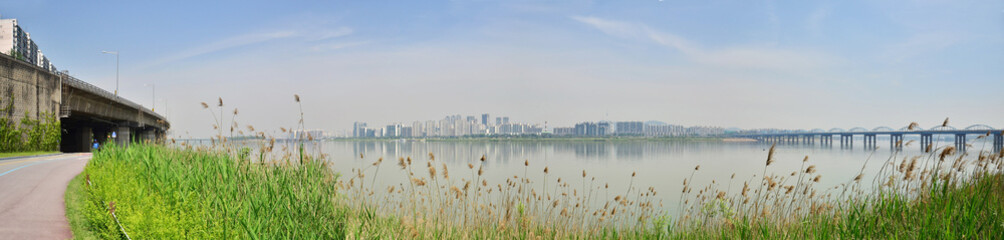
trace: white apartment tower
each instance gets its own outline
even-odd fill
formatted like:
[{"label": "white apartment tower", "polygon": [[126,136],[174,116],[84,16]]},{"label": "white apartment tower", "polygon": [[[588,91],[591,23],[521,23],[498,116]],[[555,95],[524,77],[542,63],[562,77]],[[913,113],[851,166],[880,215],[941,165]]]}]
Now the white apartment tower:
[{"label": "white apartment tower", "polygon": [[0,19],[0,52],[7,54],[50,71],[56,71],[55,67],[41,51],[36,44],[31,38],[29,34],[20,27],[16,19]]}]

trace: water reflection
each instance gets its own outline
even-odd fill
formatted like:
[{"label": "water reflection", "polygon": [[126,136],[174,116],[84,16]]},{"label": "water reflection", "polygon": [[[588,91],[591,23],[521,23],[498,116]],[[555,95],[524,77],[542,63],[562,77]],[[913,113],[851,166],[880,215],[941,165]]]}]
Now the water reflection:
[{"label": "water reflection", "polygon": [[[366,181],[377,181],[375,190],[408,182],[409,178],[396,164],[398,158],[411,157],[424,168],[431,152],[435,157],[434,167],[447,164],[456,181],[474,179],[477,168],[484,168],[486,173],[479,179],[488,179],[492,185],[516,176],[528,178],[540,185],[545,177],[542,168],[550,167],[549,184],[553,185],[556,177],[571,179],[571,184],[597,186],[609,183],[612,191],[623,191],[633,182],[636,189],[656,188],[664,205],[666,211],[673,212],[682,187],[682,180],[694,173],[694,165],[702,166],[690,181],[696,186],[717,185],[722,189],[738,189],[744,182],[759,183],[763,171],[769,145],[753,142],[728,142],[708,141],[702,142],[645,140],[631,141],[433,141],[399,140],[395,141],[343,141],[319,142],[322,151],[328,155],[334,169],[345,175],[356,169],[367,168],[380,157],[385,159],[381,169],[379,175]],[[775,162],[767,169],[768,173],[787,175],[814,164],[822,176],[818,189],[831,188],[854,178],[864,165],[866,180],[874,177],[868,173],[877,170],[889,159],[921,154],[912,147],[895,154],[887,149],[871,150],[799,145],[780,145],[776,151]],[[583,170],[588,171],[590,179],[578,179]],[[803,165],[802,158],[809,156],[810,161]],[[488,159],[484,162],[478,161],[483,155]],[[467,164],[473,164],[475,169],[469,169]],[[629,177],[636,172],[637,178]],[[531,164],[524,167],[524,161]]]}]

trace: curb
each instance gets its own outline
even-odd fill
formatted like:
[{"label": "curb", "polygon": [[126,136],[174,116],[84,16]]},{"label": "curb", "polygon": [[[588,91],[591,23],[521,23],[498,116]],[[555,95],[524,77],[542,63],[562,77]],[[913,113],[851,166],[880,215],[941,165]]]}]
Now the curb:
[{"label": "curb", "polygon": [[34,155],[24,156],[10,157],[4,158],[0,158],[0,162],[10,160],[22,159],[27,158],[43,157],[59,155],[65,153],[53,153],[51,154]]}]

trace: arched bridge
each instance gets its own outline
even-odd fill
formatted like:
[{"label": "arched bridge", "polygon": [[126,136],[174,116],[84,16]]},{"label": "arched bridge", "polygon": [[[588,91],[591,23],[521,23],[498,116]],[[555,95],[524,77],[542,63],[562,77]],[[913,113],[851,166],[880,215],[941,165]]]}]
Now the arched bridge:
[{"label": "arched bridge", "polygon": [[89,151],[94,140],[102,144],[112,140],[121,146],[133,141],[161,141],[170,125],[166,118],[140,105],[73,77],[63,73],[54,73],[25,62],[15,59],[5,54],[0,54],[0,90],[4,97],[0,102],[1,107],[0,118],[15,123],[20,123],[22,119],[45,121],[49,119],[60,121],[60,149],[65,152]]},{"label": "arched bridge", "polygon": [[807,132],[768,133],[744,134],[739,136],[768,142],[813,144],[818,140],[821,145],[832,145],[832,137],[838,135],[841,147],[852,148],[855,136],[861,136],[866,148],[873,148],[877,146],[877,136],[886,135],[890,138],[890,149],[901,149],[904,142],[903,137],[907,135],[915,135],[919,137],[921,150],[927,150],[933,144],[933,135],[954,135],[955,139],[954,146],[962,151],[966,149],[968,135],[982,135],[993,138],[993,151],[998,152],[1004,148],[1004,130],[984,124],[976,124],[961,129],[947,125],[938,125],[925,129],[915,126],[907,126],[897,129],[885,126],[869,129],[861,127],[856,127],[846,130],[839,128],[834,128],[824,131],[817,129]]}]

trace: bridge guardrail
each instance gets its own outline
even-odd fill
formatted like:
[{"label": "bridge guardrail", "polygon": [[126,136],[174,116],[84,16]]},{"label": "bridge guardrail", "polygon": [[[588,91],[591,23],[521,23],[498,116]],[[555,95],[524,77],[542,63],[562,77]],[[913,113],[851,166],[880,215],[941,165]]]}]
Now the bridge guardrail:
[{"label": "bridge guardrail", "polygon": [[114,100],[118,103],[134,108],[138,109],[147,114],[154,116],[161,119],[165,119],[164,117],[142,106],[127,99],[123,98],[117,96],[112,93],[86,82],[64,73],[58,73],[63,79],[63,83],[99,96]]}]

